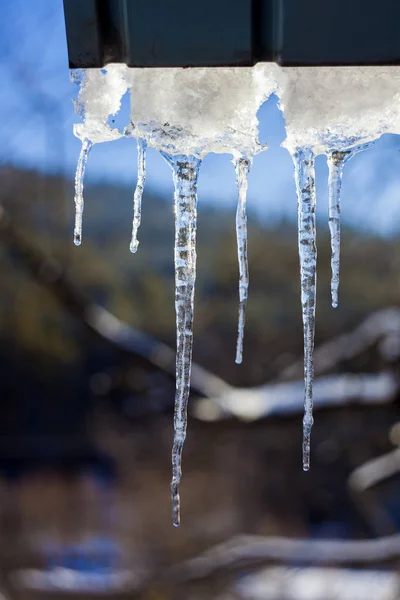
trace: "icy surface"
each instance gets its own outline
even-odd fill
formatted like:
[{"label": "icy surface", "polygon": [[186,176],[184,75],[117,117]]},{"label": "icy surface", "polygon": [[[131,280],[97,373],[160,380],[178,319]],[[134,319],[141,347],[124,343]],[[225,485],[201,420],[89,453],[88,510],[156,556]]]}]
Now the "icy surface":
[{"label": "icy surface", "polygon": [[174,252],[175,270],[175,301],[177,336],[176,379],[176,388],[174,422],[174,437],[172,455],[172,477],[171,488],[173,525],[180,526],[180,500],[179,489],[182,472],[182,452],[187,430],[187,411],[190,388],[193,336],[194,299],[196,272],[196,238],[197,216],[197,179],[201,161],[193,156],[176,156],[164,155],[173,170],[175,213],[175,248]]},{"label": "icy surface", "polygon": [[247,217],[246,206],[248,183],[248,177],[250,166],[250,161],[246,158],[242,157],[235,161],[236,181],[238,189],[238,203],[236,215],[236,226],[237,246],[239,269],[239,305],[238,328],[238,333],[236,353],[236,364],[242,363],[246,305],[248,297],[249,277],[248,255],[247,250],[248,241],[247,236]]},{"label": "icy surface", "polygon": [[137,251],[139,243],[138,238],[138,231],[141,221],[141,214],[142,200],[146,178],[146,156],[147,144],[143,139],[139,139],[137,143],[138,158],[137,162],[138,164],[138,174],[137,183],[134,195],[134,213],[130,249],[133,254]]},{"label": "icy surface", "polygon": [[305,383],[304,400],[303,437],[303,469],[307,471],[310,466],[310,444],[311,430],[313,423],[313,406],[312,389],[314,372],[313,361],[315,323],[317,260],[316,237],[316,200],[315,187],[314,156],[311,148],[298,148],[293,157],[295,168],[295,178],[298,200],[298,240],[300,264],[301,292],[301,297],[304,337],[304,379]]}]

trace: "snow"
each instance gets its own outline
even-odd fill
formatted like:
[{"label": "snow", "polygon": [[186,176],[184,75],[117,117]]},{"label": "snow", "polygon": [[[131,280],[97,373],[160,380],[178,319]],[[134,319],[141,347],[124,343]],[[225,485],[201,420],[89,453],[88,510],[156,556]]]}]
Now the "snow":
[{"label": "snow", "polygon": [[400,133],[400,67],[295,67],[282,69],[279,94],[281,107],[285,116],[287,136],[284,146],[293,152],[298,146],[310,146],[316,155],[326,153],[330,150],[341,150],[376,139],[385,132]]},{"label": "snow", "polygon": [[72,72],[73,80],[81,85],[76,109],[85,121],[75,125],[74,132],[81,140],[88,138],[94,143],[118,139],[123,133],[108,126],[108,118],[119,111],[123,95],[131,88],[131,133],[136,137],[144,137],[150,146],[170,153],[203,156],[210,152],[225,152],[239,155],[251,156],[259,152],[257,110],[272,93],[277,93],[286,120],[287,138],[284,146],[293,152],[300,146],[310,146],[316,155],[332,150],[338,150],[374,140],[385,132],[400,133],[400,67],[279,67],[272,63],[261,63],[252,68],[128,69],[125,65],[112,64],[101,70],[93,69]]},{"label": "snow", "polygon": [[279,69],[275,64],[259,65],[253,68],[139,69],[129,71],[132,90],[131,109],[131,118],[134,136],[145,138],[151,147],[173,154],[190,154],[202,158],[209,152],[231,153],[236,157],[245,156],[250,157],[262,150],[258,140],[258,128],[257,111],[260,106],[278,87]]},{"label": "snow", "polygon": [[87,69],[83,71],[79,70],[77,75],[72,78],[81,85],[76,106],[76,111],[82,118],[82,122],[74,125],[74,133],[80,140],[89,139],[93,144],[119,139],[123,134],[117,129],[112,129],[108,123],[109,116],[116,114],[120,110],[122,98],[129,88],[127,77],[128,69],[123,65],[111,65],[105,69]]}]

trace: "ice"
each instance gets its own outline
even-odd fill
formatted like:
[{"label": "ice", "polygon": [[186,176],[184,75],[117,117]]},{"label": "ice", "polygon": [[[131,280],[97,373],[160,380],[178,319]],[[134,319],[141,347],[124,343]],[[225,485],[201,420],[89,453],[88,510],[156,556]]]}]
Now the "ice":
[{"label": "ice", "polygon": [[179,490],[182,471],[182,452],[187,430],[187,409],[190,390],[191,365],[192,361],[193,327],[195,282],[196,276],[196,238],[197,216],[197,179],[201,161],[196,157],[183,155],[173,156],[164,154],[173,171],[175,214],[175,249],[174,253],[175,267],[175,301],[177,336],[176,373],[176,388],[174,422],[174,437],[172,455],[172,477],[171,488],[173,525],[180,526],[180,499]]},{"label": "ice", "polygon": [[84,203],[83,191],[84,189],[84,177],[89,153],[92,147],[92,143],[87,139],[83,139],[80,154],[79,156],[75,178],[75,217],[74,238],[74,242],[77,247],[82,243],[82,226]]},{"label": "ice", "polygon": [[138,231],[141,221],[141,210],[143,193],[146,179],[146,158],[147,144],[141,137],[137,142],[138,160],[137,158],[138,168],[138,174],[137,183],[134,195],[134,213],[130,249],[132,253],[136,252],[139,244],[138,237]]},{"label": "ice", "polygon": [[248,297],[249,277],[248,257],[247,248],[248,243],[247,238],[247,217],[246,206],[248,183],[248,176],[250,168],[250,160],[246,158],[242,157],[235,161],[236,181],[238,189],[238,203],[236,215],[236,226],[237,246],[239,269],[239,304],[238,333],[236,353],[236,364],[242,363],[246,305]]},{"label": "ice", "polygon": [[[332,304],[336,307],[338,300],[340,250],[340,189],[344,164],[359,151],[386,132],[400,133],[400,67],[279,67],[268,62],[251,68],[130,69],[123,65],[108,65],[106,69],[73,72],[73,76],[81,85],[75,109],[83,120],[74,126],[74,133],[82,142],[76,177],[76,208],[75,243],[80,244],[82,238],[83,180],[89,152],[93,144],[117,139],[123,136],[136,138],[138,142],[138,179],[135,191],[131,251],[136,252],[138,245],[137,233],[141,218],[141,203],[145,178],[146,147],[154,148],[164,153],[172,168],[175,186],[176,242],[175,254],[177,330],[177,384],[172,488],[174,525],[180,522],[179,489],[183,443],[186,435],[187,418],[186,414],[190,385],[194,288],[195,280],[196,183],[200,162],[207,153],[231,153],[236,169],[238,190],[237,231],[239,267],[239,323],[236,361],[241,363],[248,282],[246,216],[247,175],[253,157],[266,148],[259,144],[257,111],[273,92],[277,95],[285,117],[287,137],[284,144],[294,159],[298,203],[301,294],[304,329],[304,355],[305,403],[303,450],[303,467],[309,469],[312,413],[313,350],[315,325],[316,271],[314,157],[321,153],[328,156],[329,172],[329,213],[332,249]],[[108,120],[120,110],[122,98],[129,89],[131,93],[130,120],[123,131],[111,126]]]},{"label": "ice", "polygon": [[345,161],[350,152],[333,151],[329,153],[327,159],[329,172],[328,185],[329,213],[329,226],[331,238],[331,268],[332,272],[331,281],[331,299],[332,307],[336,308],[338,305],[338,297],[340,266],[340,238],[341,234],[340,227],[340,201],[341,185]]},{"label": "ice", "polygon": [[305,380],[303,431],[303,468],[306,472],[310,466],[310,444],[311,430],[313,423],[313,407],[312,390],[314,370],[313,365],[313,358],[315,327],[316,288],[317,266],[316,227],[316,200],[315,187],[314,156],[311,148],[307,147],[297,149],[293,156],[295,171],[295,178],[298,200],[298,240],[300,264],[301,292],[301,297],[304,337],[304,382]]},{"label": "ice", "polygon": [[334,308],[338,307],[338,298],[340,267],[340,240],[341,236],[340,225],[340,201],[342,178],[345,164],[360,151],[370,148],[373,142],[357,146],[351,149],[339,150],[334,150],[329,153],[327,159],[329,172],[328,185],[329,211],[329,225],[331,237],[331,251],[332,249],[331,264],[332,275],[331,282],[331,301]]}]

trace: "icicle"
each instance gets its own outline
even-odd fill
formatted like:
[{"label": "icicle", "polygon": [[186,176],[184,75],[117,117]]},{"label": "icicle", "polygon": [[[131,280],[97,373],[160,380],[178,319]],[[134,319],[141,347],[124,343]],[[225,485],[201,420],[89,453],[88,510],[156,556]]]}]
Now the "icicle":
[{"label": "icicle", "polygon": [[143,193],[146,179],[146,158],[147,144],[144,139],[138,139],[137,143],[138,157],[137,161],[138,167],[138,174],[137,183],[134,195],[134,213],[132,229],[132,234],[130,246],[130,250],[132,253],[136,253],[139,243],[138,238],[137,240],[138,231],[141,221],[141,210]]},{"label": "icicle", "polygon": [[331,261],[331,268],[332,272],[331,283],[331,297],[332,307],[336,308],[338,305],[338,296],[340,269],[340,240],[341,236],[340,225],[340,199],[343,171],[345,164],[359,152],[369,148],[374,143],[367,143],[353,148],[340,151],[334,150],[328,154],[327,159],[329,171],[328,185],[329,205],[329,225],[331,237],[331,248],[332,252]]},{"label": "icicle", "polygon": [[235,161],[236,179],[238,190],[238,203],[236,215],[236,228],[237,246],[239,269],[239,304],[238,333],[236,353],[236,364],[242,363],[246,305],[248,297],[249,275],[247,247],[247,221],[246,206],[248,183],[248,175],[250,167],[250,161],[243,157]]},{"label": "icicle", "polygon": [[89,139],[83,139],[82,145],[77,165],[77,168],[75,178],[75,216],[74,239],[75,246],[80,246],[82,239],[82,223],[84,204],[83,192],[84,184],[84,177],[89,153],[93,144]]},{"label": "icicle", "polygon": [[331,237],[331,248],[332,252],[331,259],[331,268],[332,272],[331,283],[331,299],[332,307],[336,308],[338,305],[338,295],[340,267],[340,200],[341,186],[344,166],[346,159],[350,153],[349,151],[342,152],[338,151],[333,151],[328,155],[327,159],[329,171],[328,185],[329,205],[329,226]]},{"label": "icicle", "polygon": [[313,423],[313,406],[312,395],[313,373],[313,359],[315,324],[317,251],[316,246],[316,219],[315,215],[316,203],[314,166],[314,156],[311,148],[298,148],[293,158],[295,166],[295,176],[298,200],[298,227],[299,237],[298,241],[300,262],[301,290],[301,296],[304,336],[304,376],[305,384],[303,430],[303,468],[306,472],[310,466],[310,444],[311,430]]},{"label": "icicle", "polygon": [[180,502],[179,489],[182,472],[182,449],[186,437],[187,421],[187,408],[190,389],[193,331],[194,298],[196,271],[196,236],[197,214],[197,178],[201,161],[193,156],[172,156],[163,154],[173,170],[175,193],[175,282],[176,286],[175,301],[177,332],[176,378],[176,389],[174,423],[174,438],[172,454],[172,479],[171,488],[173,524],[178,527],[180,523]]}]

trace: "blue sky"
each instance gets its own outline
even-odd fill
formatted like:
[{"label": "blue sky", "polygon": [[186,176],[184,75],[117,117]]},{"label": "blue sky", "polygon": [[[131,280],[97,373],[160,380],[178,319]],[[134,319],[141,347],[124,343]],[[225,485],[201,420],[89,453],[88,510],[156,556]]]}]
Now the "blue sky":
[{"label": "blue sky", "polygon": [[[1,23],[0,46],[1,53],[0,70],[1,78],[0,103],[2,119],[0,130],[0,161],[51,172],[61,172],[73,178],[80,144],[73,136],[72,129],[75,118],[71,99],[75,92],[69,78],[62,0],[3,0],[3,15],[8,15]],[[374,148],[357,156],[346,167],[343,184],[342,205],[343,221],[349,225],[385,235],[398,233],[400,223],[400,137],[387,135],[377,142]],[[250,178],[249,195],[249,208],[272,225],[282,218],[296,219],[296,200],[291,159],[286,151],[279,146],[285,135],[283,118],[273,97],[260,109],[260,140],[269,144],[269,150],[256,157]],[[95,147],[90,158],[87,175],[89,181],[109,180],[134,186],[136,171],[136,148],[132,140],[121,140],[110,144],[102,144]],[[202,166],[199,184],[199,203],[217,203],[234,207],[236,196],[233,167],[228,156],[209,155]],[[170,169],[156,152],[150,152],[148,168],[148,186],[167,195],[173,195]],[[326,179],[327,171],[324,157],[318,157],[317,165],[318,214],[325,220],[327,213]]]}]

